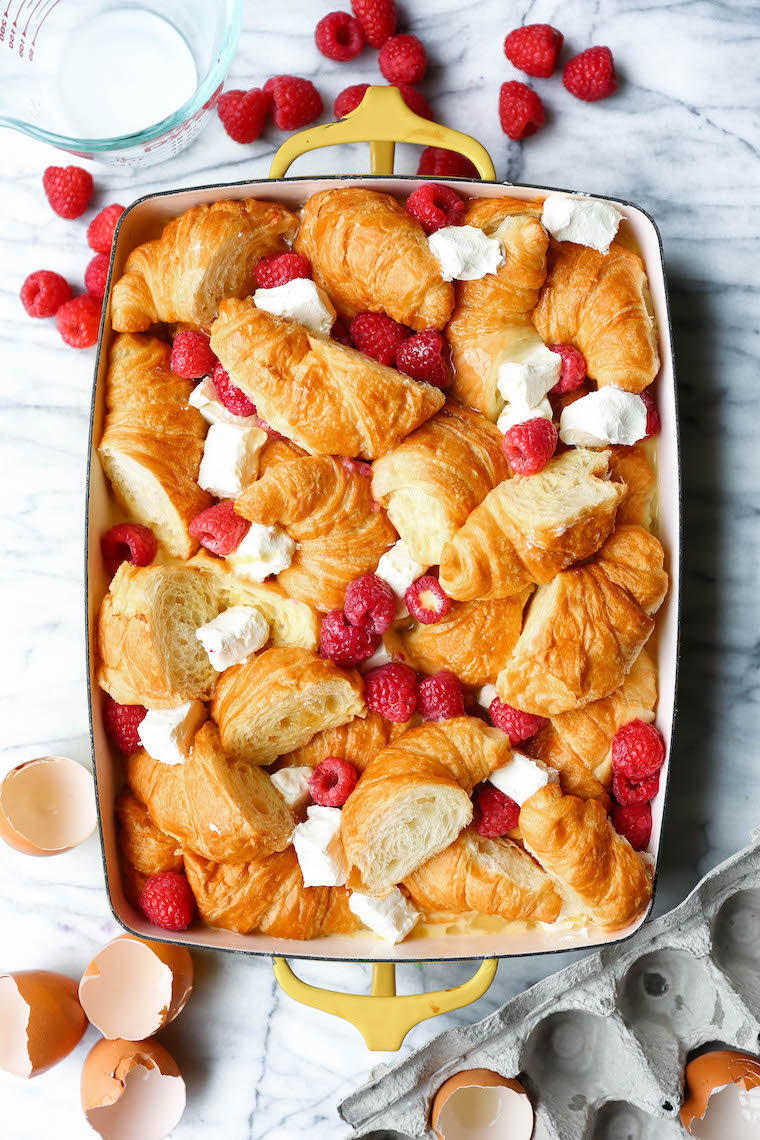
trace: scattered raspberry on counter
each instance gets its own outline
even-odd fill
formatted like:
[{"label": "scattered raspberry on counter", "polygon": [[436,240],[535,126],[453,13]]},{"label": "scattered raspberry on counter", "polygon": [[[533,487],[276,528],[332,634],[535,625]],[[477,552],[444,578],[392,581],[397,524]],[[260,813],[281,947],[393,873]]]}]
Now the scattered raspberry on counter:
[{"label": "scattered raspberry on counter", "polygon": [[211,349],[209,339],[205,334],[192,330],[187,330],[177,333],[172,344],[170,369],[177,375],[185,379],[196,380],[212,373],[218,361],[216,356]]},{"label": "scattered raspberry on counter", "polygon": [[114,574],[123,561],[127,561],[136,566],[146,566],[154,559],[157,549],[157,541],[152,531],[146,526],[136,523],[118,523],[106,531],[101,540],[101,548],[105,564],[110,573]]},{"label": "scattered raspberry on counter", "polygon": [[622,774],[633,783],[642,782],[660,770],[665,760],[665,744],[661,732],[653,725],[636,719],[618,729],[612,741],[612,763],[613,771]]},{"label": "scattered raspberry on counter", "polygon": [[216,555],[224,557],[235,551],[250,528],[250,523],[235,513],[233,501],[226,500],[208,507],[193,518],[189,526],[189,533],[204,547]]},{"label": "scattered raspberry on counter", "polygon": [[227,372],[218,360],[213,368],[212,381],[219,399],[228,411],[235,415],[247,417],[256,414],[256,408],[244,392],[233,384]]},{"label": "scattered raspberry on counter", "polygon": [[290,251],[282,253],[271,254],[262,258],[255,267],[254,274],[256,286],[264,289],[275,288],[295,279],[311,278],[312,274],[310,263],[307,258],[298,253]]},{"label": "scattered raspberry on counter", "polygon": [[464,156],[446,149],[437,147],[426,147],[422,152],[417,170],[417,174],[421,176],[480,178],[479,172],[472,162]]},{"label": "scattered raspberry on counter", "polygon": [[473,796],[474,806],[474,820],[478,833],[487,838],[499,838],[518,826],[520,807],[517,802],[489,783],[483,783],[476,788]]},{"label": "scattered raspberry on counter", "polygon": [[350,326],[350,335],[354,345],[358,350],[388,366],[394,365],[398,348],[410,335],[410,330],[386,314],[381,313],[363,312],[354,317]]},{"label": "scattered raspberry on counter", "polygon": [[379,636],[375,632],[370,621],[366,618],[362,623],[354,625],[349,622],[342,610],[334,610],[323,616],[321,623],[319,649],[321,656],[343,666],[354,666],[370,658],[379,644]]},{"label": "scattered raspberry on counter", "polygon": [[498,697],[493,700],[488,709],[491,720],[494,725],[508,735],[513,746],[534,736],[547,722],[546,718],[519,710],[501,701]]},{"label": "scattered raspberry on counter", "polygon": [[363,49],[365,40],[361,25],[356,18],[342,11],[334,11],[322,18],[316,26],[315,35],[316,46],[321,53],[328,58],[340,62],[346,62],[355,58]]},{"label": "scattered raspberry on counter", "polygon": [[412,35],[402,34],[388,39],[380,50],[378,60],[380,71],[389,83],[394,84],[400,83],[413,84],[420,82],[424,77],[427,66],[427,58],[424,46],[418,38]]},{"label": "scattered raspberry on counter", "polygon": [[529,87],[520,81],[508,81],[501,86],[499,98],[499,115],[502,129],[512,140],[521,140],[533,134],[545,123],[545,112],[541,98]]},{"label": "scattered raspberry on counter", "polygon": [[58,308],[56,315],[56,326],[64,341],[72,347],[81,348],[91,347],[97,342],[102,308],[102,301],[88,294],[84,294],[67,301]]},{"label": "scattered raspberry on counter", "polygon": [[152,924],[164,929],[179,931],[188,927],[195,913],[195,899],[186,877],[178,872],[164,871],[153,875],[149,878],[138,900],[140,908]]},{"label": "scattered raspberry on counter", "polygon": [[514,426],[505,434],[502,447],[505,457],[513,471],[519,475],[529,475],[536,474],[544,468],[555,451],[558,439],[557,428],[551,420],[536,418]]},{"label": "scattered raspberry on counter", "polygon": [[450,612],[452,600],[443,590],[437,578],[432,575],[424,575],[414,581],[405,592],[405,600],[408,610],[416,620],[425,625],[437,623]]},{"label": "scattered raspberry on counter", "polygon": [[446,226],[462,225],[464,220],[465,206],[460,196],[452,188],[436,183],[428,183],[415,190],[407,199],[406,210],[418,221],[425,231],[429,235]]},{"label": "scattered raspberry on counter", "polygon": [[111,204],[100,211],[90,223],[87,230],[87,241],[90,247],[97,253],[110,254],[114,233],[118,222],[125,208],[118,204]]},{"label": "scattered raspberry on counter", "polygon": [[273,100],[272,117],[276,127],[281,130],[297,130],[318,118],[323,112],[323,101],[317,89],[310,80],[290,75],[280,75],[271,78],[264,84],[264,91],[270,94]]},{"label": "scattered raspberry on counter", "polygon": [[417,705],[417,676],[413,669],[403,664],[394,662],[373,668],[364,677],[364,695],[368,707],[394,723],[405,723],[413,714]]},{"label": "scattered raspberry on counter", "polygon": [[105,294],[109,263],[109,257],[105,254],[96,254],[87,265],[84,277],[85,288],[90,295],[102,300]]},{"label": "scattered raspberry on counter", "polygon": [[645,389],[639,394],[647,409],[646,433],[644,438],[650,438],[660,433],[661,427],[661,423],[659,411],[657,405],[653,396],[649,390]]},{"label": "scattered raspberry on counter", "polygon": [[346,87],[336,98],[334,104],[334,114],[336,119],[342,118],[354,110],[359,106],[370,85],[367,82]]},{"label": "scattered raspberry on counter", "polygon": [[446,345],[440,333],[434,329],[427,329],[408,337],[398,348],[396,356],[396,368],[400,371],[416,380],[433,385],[443,390],[447,389],[452,384],[452,373],[445,356]]},{"label": "scattered raspberry on counter", "polygon": [[504,44],[504,51],[507,58],[516,68],[533,77],[548,78],[554,73],[564,40],[563,34],[549,24],[535,24],[521,27],[509,32]]},{"label": "scattered raspberry on counter", "polygon": [[41,270],[31,273],[25,280],[20,291],[20,298],[27,314],[35,318],[48,318],[54,316],[63,304],[72,298],[71,288],[65,278],[59,274],[48,270]]},{"label": "scattered raspberry on counter", "polygon": [[86,210],[93,192],[93,183],[92,176],[82,168],[72,165],[64,168],[52,166],[46,168],[43,174],[43,187],[51,208],[61,217],[69,220],[79,218]]},{"label": "scattered raspberry on counter", "polygon": [[616,92],[618,85],[612,53],[607,46],[596,46],[588,49],[572,58],[564,67],[562,79],[565,87],[572,95],[584,101],[596,101],[607,97]]},{"label": "scattered raspberry on counter", "polygon": [[645,849],[648,845],[651,837],[652,825],[651,807],[648,803],[623,806],[615,805],[612,812],[611,821],[615,830],[629,841],[634,850],[640,851]]},{"label": "scattered raspberry on counter", "polygon": [[653,799],[657,794],[659,790],[660,771],[640,782],[633,782],[620,772],[613,772],[612,785],[612,792],[616,802],[623,806],[646,803]]},{"label": "scattered raspberry on counter", "polygon": [[375,632],[381,635],[387,631],[395,617],[395,596],[389,584],[375,574],[369,573],[356,579],[349,584],[346,590],[344,605],[345,614],[351,624],[358,625],[368,619]]},{"label": "scattered raspberry on counter", "polygon": [[397,18],[395,0],[351,0],[351,8],[361,27],[362,32],[368,45],[377,49],[381,49],[389,39],[395,35]]},{"label": "scattered raspberry on counter", "polygon": [[262,132],[272,103],[272,95],[261,89],[253,88],[246,91],[237,89],[226,91],[219,98],[217,104],[218,115],[227,134],[237,143],[248,144],[258,139]]},{"label": "scattered raspberry on counter", "polygon": [[421,681],[418,687],[418,710],[424,719],[434,721],[450,718],[464,714],[464,697],[461,683],[455,675],[447,670],[443,670]]},{"label": "scattered raspberry on counter", "polygon": [[562,366],[559,380],[550,391],[550,395],[562,395],[574,391],[585,381],[587,373],[586,362],[582,354],[574,347],[568,344],[554,344],[546,346],[553,352],[559,354],[562,358]]},{"label": "scattered raspberry on counter", "polygon": [[147,714],[147,709],[141,705],[129,705],[119,704],[106,694],[103,709],[104,725],[106,733],[109,738],[120,751],[126,755],[139,751],[142,747],[137,728]]},{"label": "scattered raspberry on counter", "polygon": [[423,118],[430,120],[434,118],[432,110],[428,101],[415,87],[407,83],[400,82],[396,84],[408,108],[415,114]]},{"label": "scattered raspberry on counter", "polygon": [[342,807],[355,787],[358,780],[358,770],[347,760],[332,756],[328,756],[316,767],[308,781],[309,790],[312,798],[318,805],[328,807]]}]

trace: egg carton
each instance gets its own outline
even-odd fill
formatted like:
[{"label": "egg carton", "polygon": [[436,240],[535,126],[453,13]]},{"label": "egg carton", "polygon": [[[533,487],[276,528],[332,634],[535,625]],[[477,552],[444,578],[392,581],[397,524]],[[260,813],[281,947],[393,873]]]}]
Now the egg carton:
[{"label": "egg carton", "polygon": [[688,1054],[704,1043],[721,1041],[736,1049],[757,1053],[760,1024],[760,828],[751,845],[709,873],[679,907],[646,925],[625,943],[607,947],[543,980],[474,1026],[450,1029],[346,1098],[338,1110],[357,1135],[380,1136],[385,1129],[412,1137],[429,1136],[429,1111],[434,1093],[447,1078],[465,1069],[484,1068],[522,1080],[537,1111],[535,1136],[545,1140],[669,1140],[685,1136],[678,1117],[683,1091],[683,1074]]}]

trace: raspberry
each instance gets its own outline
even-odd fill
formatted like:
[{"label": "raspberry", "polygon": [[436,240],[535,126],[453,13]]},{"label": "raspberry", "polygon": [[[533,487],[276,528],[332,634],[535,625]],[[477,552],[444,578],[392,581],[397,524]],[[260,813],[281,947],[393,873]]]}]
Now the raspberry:
[{"label": "raspberry", "polygon": [[559,380],[549,392],[553,395],[561,395],[575,390],[584,382],[587,372],[585,358],[577,349],[568,344],[553,344],[546,346],[553,352],[559,354],[562,358],[562,366]]},{"label": "raspberry", "polygon": [[46,318],[55,315],[58,309],[73,296],[68,282],[59,274],[52,271],[41,270],[31,273],[25,280],[20,291],[20,298],[27,314],[36,318]]},{"label": "raspberry", "polygon": [[360,23],[357,19],[342,11],[335,11],[322,18],[317,25],[315,32],[315,40],[318,50],[329,59],[341,62],[346,62],[356,57],[364,48],[364,37]]},{"label": "raspberry", "polygon": [[147,709],[141,705],[126,705],[118,703],[106,694],[103,714],[105,731],[109,738],[122,753],[131,754],[140,750],[142,746],[138,733],[138,726],[147,714]]},{"label": "raspberry", "polygon": [[375,633],[370,621],[366,618],[361,624],[351,625],[342,610],[333,610],[325,615],[321,622],[319,651],[321,655],[339,665],[352,666],[356,665],[372,656],[379,641],[379,635]]},{"label": "raspberry", "polygon": [[227,410],[233,414],[246,417],[256,414],[256,407],[241,390],[232,384],[229,375],[218,360],[213,368],[212,377],[213,384],[219,398]]},{"label": "raspberry", "polygon": [[155,556],[157,549],[157,542],[153,533],[148,527],[135,523],[120,523],[111,527],[101,538],[101,549],[106,566],[110,573],[114,574],[123,561],[127,561],[136,566],[144,566],[149,564]]},{"label": "raspberry", "polygon": [[521,140],[533,134],[544,124],[545,114],[542,102],[538,95],[524,83],[517,81],[508,81],[501,86],[499,100],[499,115],[502,129],[512,140]]},{"label": "raspberry", "polygon": [[293,252],[287,252],[278,254],[270,254],[261,259],[255,267],[254,275],[256,286],[263,289],[275,288],[297,278],[311,278],[311,265],[307,258],[300,254]]},{"label": "raspberry", "polygon": [[612,786],[613,796],[618,803],[624,806],[646,803],[653,799],[659,789],[660,773],[657,773],[638,783],[634,783],[621,773],[613,773]]},{"label": "raspberry", "polygon": [[86,209],[93,191],[93,177],[85,170],[74,165],[63,168],[52,166],[46,168],[43,174],[43,187],[49,203],[54,212],[64,219],[74,219],[80,217]]},{"label": "raspberry", "polygon": [[364,697],[369,708],[395,723],[405,723],[412,715],[417,705],[417,676],[413,669],[401,663],[389,663],[370,670],[364,677]]},{"label": "raspberry", "polygon": [[186,929],[192,920],[195,912],[195,899],[187,879],[184,875],[177,872],[164,871],[150,876],[138,900],[140,908],[151,923],[164,929],[178,931]]},{"label": "raspberry", "polygon": [[381,635],[387,631],[395,616],[395,597],[388,583],[374,574],[368,573],[356,579],[349,584],[346,590],[344,605],[345,614],[351,624],[358,625],[368,619],[375,632]]},{"label": "raspberry", "polygon": [[434,721],[451,718],[464,714],[464,699],[461,683],[455,675],[447,670],[442,670],[433,676],[424,679],[418,686],[418,710],[424,719]]},{"label": "raspberry", "polygon": [[633,783],[639,783],[658,772],[664,763],[665,755],[665,746],[663,737],[657,728],[637,718],[618,729],[612,741],[612,766],[614,772],[622,774]]},{"label": "raspberry", "polygon": [[421,225],[428,236],[443,227],[463,224],[465,208],[463,201],[453,189],[437,183],[427,183],[412,193],[406,203],[406,209]]},{"label": "raspberry", "polygon": [[553,74],[563,45],[563,36],[558,30],[547,24],[537,24],[525,26],[514,30],[505,38],[504,51],[507,58],[516,68],[534,77],[547,78]]},{"label": "raspberry", "polygon": [[474,819],[478,833],[486,838],[499,838],[518,826],[520,807],[517,802],[492,785],[484,783],[477,787],[474,796],[476,807]]},{"label": "raspberry", "polygon": [[425,119],[432,120],[434,116],[430,105],[425,97],[414,87],[407,83],[398,83],[397,86],[407,107],[415,114]]},{"label": "raspberry", "polygon": [[649,390],[647,388],[639,394],[647,409],[646,433],[644,438],[650,438],[660,433],[661,427],[660,415],[654,398]]},{"label": "raspberry", "polygon": [[651,836],[652,824],[651,808],[647,802],[643,804],[617,805],[613,808],[611,822],[615,830],[629,841],[634,850],[640,851],[647,847]]},{"label": "raspberry", "polygon": [[334,115],[336,119],[341,119],[356,109],[361,102],[369,86],[368,82],[347,87],[339,93],[334,102]]},{"label": "raspberry", "polygon": [[209,339],[205,334],[191,330],[179,332],[175,337],[172,346],[170,367],[175,374],[185,379],[196,380],[212,373],[217,363],[217,358],[211,349]]},{"label": "raspberry", "polygon": [[396,33],[396,9],[394,0],[351,0],[351,8],[360,25],[364,37],[368,45],[376,49],[382,48],[385,43]]},{"label": "raspberry", "polygon": [[331,337],[340,343],[347,347],[354,347],[348,328],[340,318],[336,318],[331,331]]},{"label": "raspberry", "polygon": [[105,294],[109,265],[109,257],[104,254],[96,254],[87,265],[84,277],[85,288],[90,295],[101,300]]},{"label": "raspberry", "polygon": [[572,58],[564,67],[562,79],[565,87],[571,94],[584,101],[595,101],[607,97],[616,91],[618,85],[612,53],[608,47],[596,46],[588,49]]},{"label": "raspberry", "polygon": [[452,384],[451,370],[444,356],[445,343],[440,333],[433,329],[427,329],[409,337],[399,346],[396,356],[396,369],[416,380],[428,383],[444,390]]},{"label": "raspberry", "polygon": [[111,204],[100,211],[90,223],[87,230],[87,242],[94,251],[105,254],[110,254],[114,233],[118,222],[124,211],[124,207],[118,204]]},{"label": "raspberry", "polygon": [[413,617],[421,623],[426,625],[436,623],[449,613],[451,606],[451,599],[442,589],[437,578],[431,575],[424,575],[414,581],[405,593],[405,599],[406,605]]},{"label": "raspberry", "polygon": [[349,761],[329,755],[316,767],[308,781],[309,790],[314,801],[321,806],[332,807],[342,807],[355,787],[358,779],[357,769]]},{"label": "raspberry", "polygon": [[236,89],[224,92],[217,101],[217,112],[227,135],[239,144],[248,144],[258,139],[263,130],[272,101],[271,94],[261,89],[253,88],[246,91]]},{"label": "raspberry", "polygon": [[541,418],[536,418],[514,426],[505,434],[502,446],[504,454],[512,470],[519,475],[532,475],[542,470],[554,453],[558,438],[557,428],[552,421]]},{"label": "raspberry", "polygon": [[497,697],[492,701],[488,711],[493,724],[508,735],[513,746],[534,736],[547,722],[546,718],[519,710],[503,702]]},{"label": "raspberry", "polygon": [[321,115],[323,110],[322,98],[313,83],[308,79],[287,75],[281,75],[268,79],[264,86],[264,91],[271,94],[274,102],[272,117],[277,128],[283,130],[296,130],[308,124]]},{"label": "raspberry", "polygon": [[208,507],[195,516],[189,524],[189,534],[198,540],[202,546],[219,556],[227,556],[236,549],[250,528],[250,523],[235,513],[233,501],[226,500]]},{"label": "raspberry", "polygon": [[86,348],[96,344],[101,317],[102,301],[86,293],[63,303],[56,312],[56,326],[64,341],[72,347]]},{"label": "raspberry", "polygon": [[427,59],[424,47],[418,38],[412,35],[403,34],[394,36],[386,41],[379,53],[378,64],[381,72],[390,84],[404,83],[413,84],[421,81],[425,74],[427,65]]},{"label": "raspberry", "polygon": [[479,172],[470,160],[456,152],[437,147],[426,147],[421,155],[417,171],[418,175],[423,176],[480,178]]},{"label": "raspberry", "polygon": [[365,312],[354,317],[350,326],[351,339],[357,349],[387,366],[394,365],[398,348],[410,335],[409,330],[386,314]]}]

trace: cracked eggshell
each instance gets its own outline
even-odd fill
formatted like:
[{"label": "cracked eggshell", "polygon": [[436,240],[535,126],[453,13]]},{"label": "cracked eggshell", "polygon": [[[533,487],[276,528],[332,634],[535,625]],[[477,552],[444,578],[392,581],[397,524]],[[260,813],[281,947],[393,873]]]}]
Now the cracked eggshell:
[{"label": "cracked eggshell", "polygon": [[686,1068],[684,1101],[680,1115],[683,1126],[691,1135],[707,1140],[755,1140],[760,1134],[760,1059],[734,1050],[724,1050],[705,1053],[689,1063]]},{"label": "cracked eggshell", "polygon": [[125,934],[106,945],[89,964],[79,984],[79,1000],[90,1021],[110,1040],[121,1038],[137,1042],[149,1037],[176,1018],[188,1000],[193,988],[193,963],[189,952],[184,946],[156,943]]},{"label": "cracked eggshell", "polygon": [[34,1077],[44,1072],[67,1056],[81,1040],[88,1023],[77,997],[77,985],[73,979],[57,973],[40,970],[30,970],[0,976],[0,1069],[23,1078]]},{"label": "cracked eggshell", "polygon": [[133,1042],[121,1039],[110,1041],[103,1039],[96,1044],[87,1056],[82,1070],[81,1089],[82,1104],[86,1119],[93,1129],[107,1140],[164,1140],[178,1124],[184,1111],[186,1099],[185,1085],[176,1063],[166,1049],[153,1040]]},{"label": "cracked eggshell", "polygon": [[92,834],[97,820],[92,774],[85,768],[71,759],[61,756],[45,756],[19,765],[7,774],[0,785],[0,836],[7,844],[23,854],[38,856],[49,856],[65,852],[80,844]]},{"label": "cracked eggshell", "polygon": [[449,1078],[438,1090],[433,1100],[431,1115],[431,1126],[438,1140],[531,1140],[534,1128],[534,1111],[526,1090],[517,1080],[509,1079],[487,1069],[473,1069],[460,1072]]}]

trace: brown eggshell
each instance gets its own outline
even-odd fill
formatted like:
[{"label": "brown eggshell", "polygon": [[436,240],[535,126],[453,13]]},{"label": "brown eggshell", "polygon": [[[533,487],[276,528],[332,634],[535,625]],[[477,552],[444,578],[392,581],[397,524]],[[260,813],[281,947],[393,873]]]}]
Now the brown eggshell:
[{"label": "brown eggshell", "polygon": [[[488,1069],[471,1069],[455,1074],[442,1084],[432,1101],[431,1126],[438,1140],[531,1140],[534,1128],[534,1114],[531,1102],[526,1091],[519,1081],[507,1078]],[[476,1092],[480,1090],[500,1090],[501,1094],[485,1091],[482,1096]]]},{"label": "brown eggshell", "polygon": [[184,946],[155,943],[125,933],[102,948],[86,969],[79,986],[79,999],[90,1021],[109,1039],[144,1040],[176,1018],[188,1000],[193,986],[193,963],[189,952]]},{"label": "brown eggshell", "polygon": [[[732,1084],[745,1093],[760,1086],[760,1060],[752,1055],[732,1050],[706,1052],[692,1061],[686,1066],[684,1100],[680,1115],[684,1128],[693,1135],[709,1135],[707,1130],[693,1131],[702,1122],[707,1125],[708,1105],[713,1094]],[[750,1129],[747,1134],[760,1135],[760,1118],[754,1122],[755,1130]],[[719,1137],[717,1129],[714,1136]]]},{"label": "brown eggshell", "polygon": [[63,756],[45,756],[24,763],[10,771],[0,783],[0,838],[21,853],[40,857],[60,854],[80,844],[93,832],[97,820],[93,780],[89,771],[75,761]]},{"label": "brown eggshell", "polygon": [[110,1041],[103,1039],[96,1044],[87,1056],[82,1071],[81,1088],[82,1104],[88,1124],[106,1140],[164,1140],[178,1124],[184,1110],[186,1097],[185,1085],[175,1061],[158,1042],[151,1040],[132,1042],[121,1039]]},{"label": "brown eggshell", "polygon": [[82,1038],[88,1023],[77,997],[77,986],[74,980],[61,974],[39,970],[0,975],[0,1068],[23,1078],[37,1076],[59,1062],[71,1052]]}]

